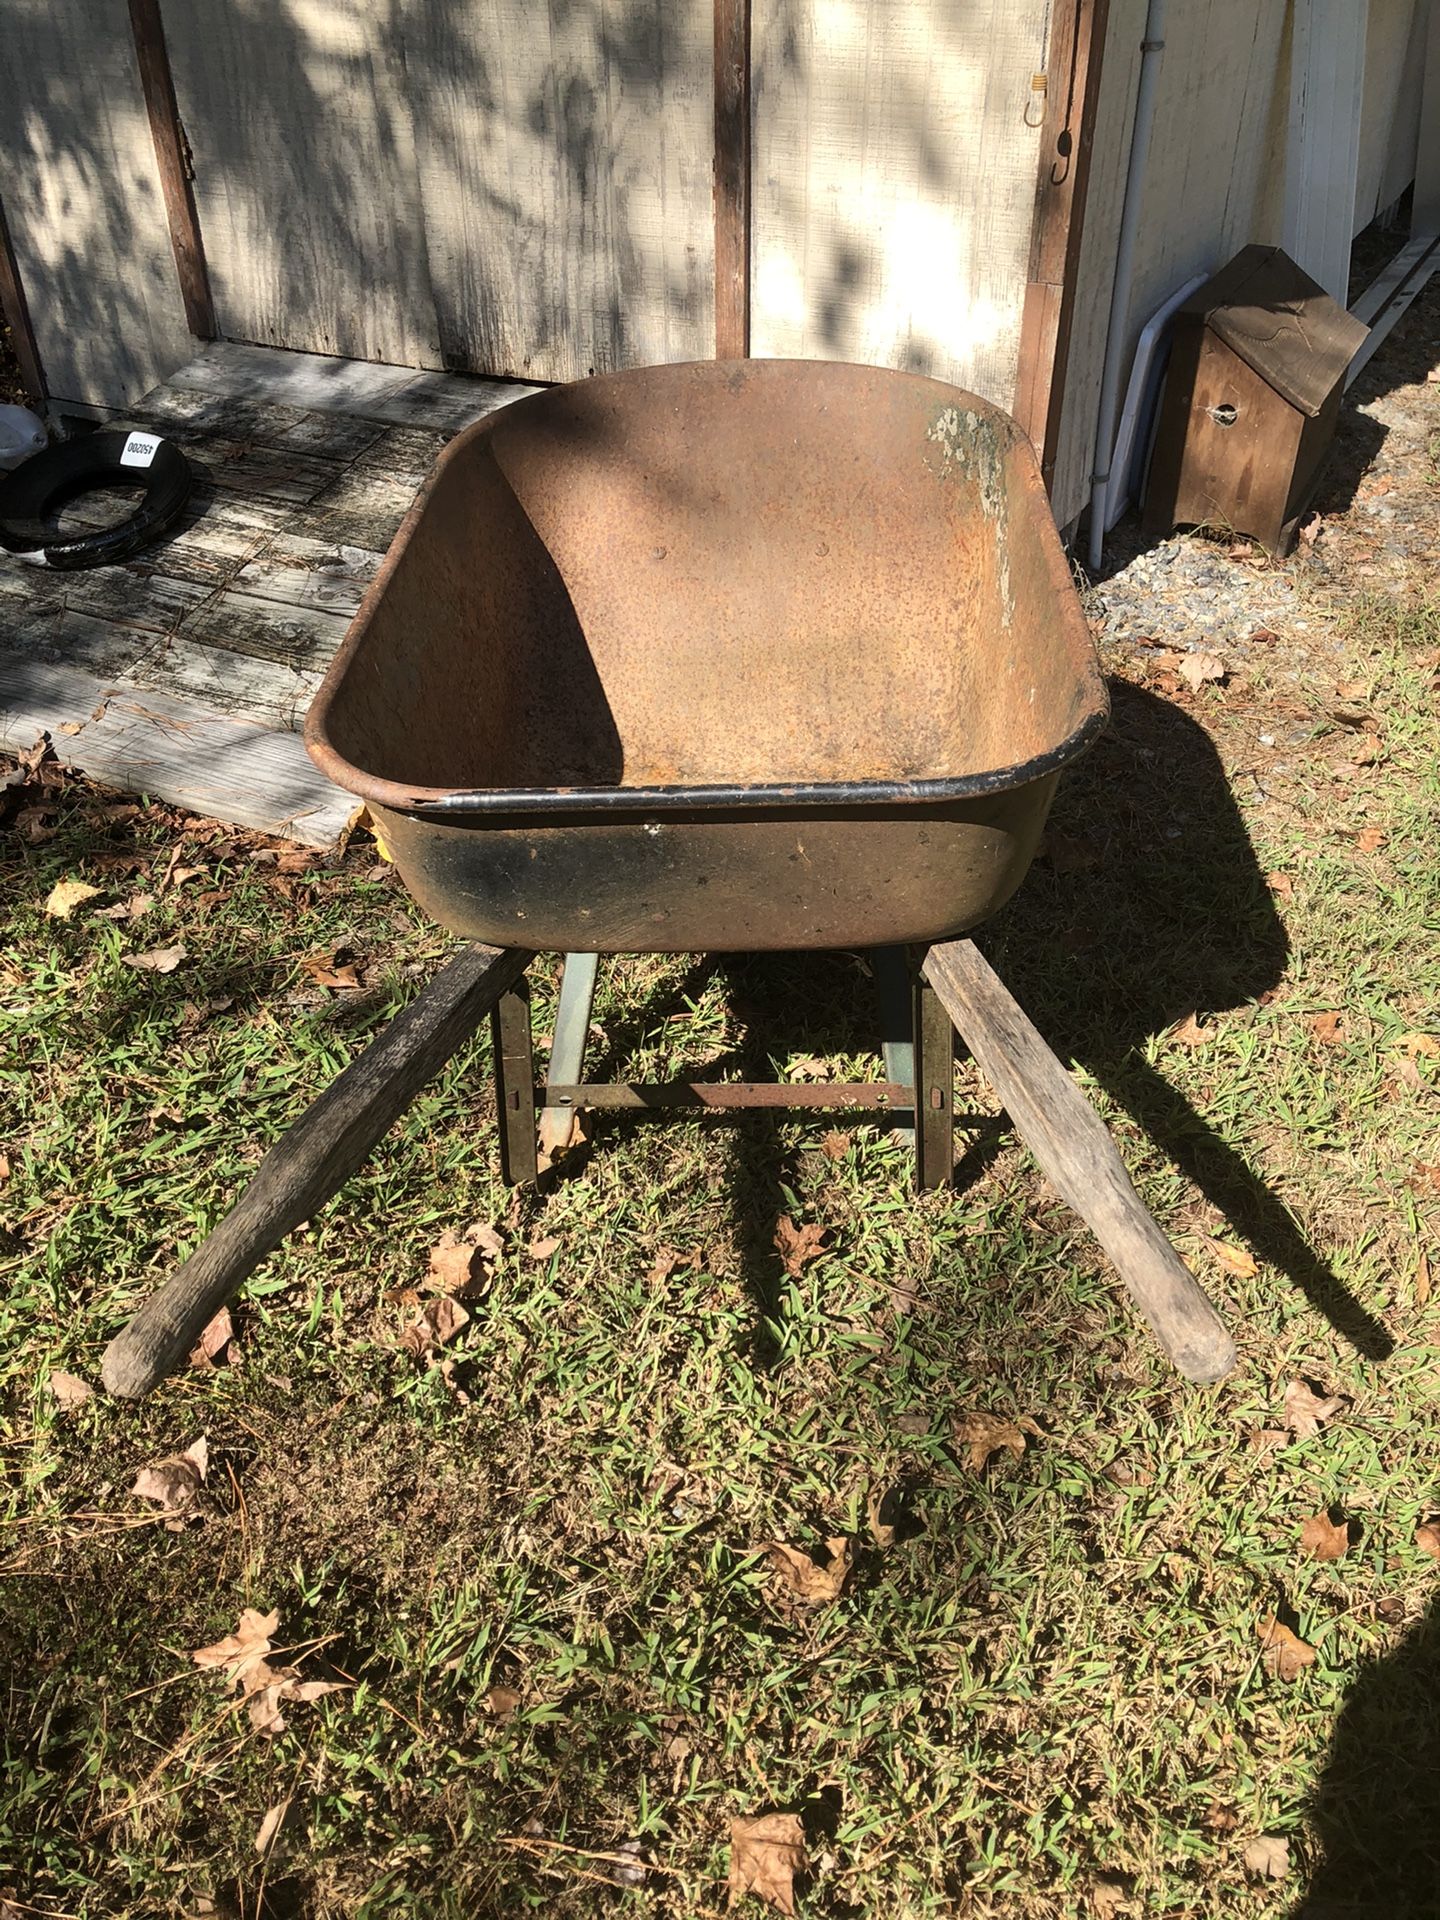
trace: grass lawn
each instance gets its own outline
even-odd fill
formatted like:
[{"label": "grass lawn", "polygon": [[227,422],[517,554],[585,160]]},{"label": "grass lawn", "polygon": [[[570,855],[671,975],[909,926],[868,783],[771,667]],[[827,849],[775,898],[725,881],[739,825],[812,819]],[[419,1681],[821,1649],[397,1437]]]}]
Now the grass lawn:
[{"label": "grass lawn", "polygon": [[[339,1198],[260,1269],[237,1309],[229,1365],[189,1371],[138,1406],[56,1399],[53,1369],[96,1382],[99,1351],[133,1306],[216,1222],[257,1158],[445,954],[369,844],[313,862],[70,782],[4,833],[0,872],[12,938],[0,965],[2,1526],[0,1888],[20,1915],[717,1915],[725,1909],[732,1819],[788,1811],[804,1824],[803,1916],[1415,1916],[1440,1914],[1440,1569],[1415,1536],[1435,1512],[1440,1299],[1428,1290],[1440,1180],[1440,790],[1433,723],[1440,611],[1420,593],[1315,615],[1330,650],[1297,679],[1248,668],[1198,690],[1116,659],[1114,727],[1061,790],[1049,855],[983,939],[990,957],[1109,1118],[1145,1198],[1231,1320],[1242,1364],[1218,1389],[1181,1384],[1136,1323],[1096,1247],[1001,1126],[977,1130],[951,1195],[915,1196],[905,1149],[875,1126],[827,1120],[603,1120],[577,1166],[537,1198],[500,1185],[486,1044],[459,1057]],[[872,1072],[873,985],[857,957],[623,960],[602,968],[594,1069],[649,1080],[688,1066],[744,1077]],[[194,1652],[233,1632],[244,1608],[276,1613],[273,1661],[336,1690],[283,1703],[284,1728],[268,1735]],[[477,1223],[499,1233],[444,1369],[403,1350],[435,1244]],[[176,1530],[130,1489],[140,1469],[205,1437],[209,1468],[193,1520]],[[817,1557],[843,1536],[854,1560],[839,1597],[806,1604],[760,1548],[782,1541]],[[963,1435],[972,1414],[1023,1422],[1025,1445],[976,1465]],[[789,1272],[774,1242],[778,1220],[824,1228],[823,1252]],[[1290,1381],[1340,1402],[1307,1434],[1283,1413]],[[301,962],[342,949],[361,988],[317,986]],[[1325,1513],[1344,1558],[1313,1559],[1301,1529]],[[43,910],[63,880],[98,889],[65,920]],[[537,966],[536,1028],[549,1028],[557,967]],[[1287,1679],[1262,1621],[1303,1641]],[[124,957],[180,945],[172,972],[132,968]],[[960,1105],[995,1111],[966,1061]],[[277,1835],[256,1850],[264,1816],[289,1802]]]}]

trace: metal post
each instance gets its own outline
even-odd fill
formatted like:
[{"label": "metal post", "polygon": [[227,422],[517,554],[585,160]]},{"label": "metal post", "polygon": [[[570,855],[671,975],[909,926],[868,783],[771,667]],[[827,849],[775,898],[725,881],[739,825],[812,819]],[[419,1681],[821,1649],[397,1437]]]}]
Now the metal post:
[{"label": "metal post", "polygon": [[538,1178],[534,1067],[529,985],[524,979],[499,999],[491,1018],[497,1110],[499,1119],[502,1177],[507,1184],[535,1184]]},{"label": "metal post", "polygon": [[954,1174],[954,1032],[950,1017],[934,990],[923,975],[917,979],[914,998],[915,1043],[916,1149],[917,1183],[921,1191],[948,1187]]}]

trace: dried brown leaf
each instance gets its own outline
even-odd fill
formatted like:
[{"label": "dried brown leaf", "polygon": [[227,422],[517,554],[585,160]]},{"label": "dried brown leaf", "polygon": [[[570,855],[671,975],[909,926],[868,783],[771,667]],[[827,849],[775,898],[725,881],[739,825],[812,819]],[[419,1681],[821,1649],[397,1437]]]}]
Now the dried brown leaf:
[{"label": "dried brown leaf", "polygon": [[589,1137],[593,1124],[592,1116],[583,1109],[545,1107],[541,1112],[538,1124],[538,1166],[542,1173],[558,1164],[564,1156],[585,1144]]},{"label": "dried brown leaf", "polygon": [[1433,1558],[1440,1561],[1440,1525],[1432,1521],[1422,1524],[1416,1531],[1415,1542],[1418,1547]]},{"label": "dried brown leaf", "polygon": [[1289,1443],[1291,1435],[1288,1429],[1265,1428],[1253,1431],[1248,1435],[1248,1443],[1255,1451],[1263,1453],[1283,1447]]},{"label": "dried brown leaf", "polygon": [[819,1604],[834,1601],[842,1591],[853,1564],[852,1544],[844,1535],[827,1539],[826,1545],[831,1558],[823,1567],[800,1549],[782,1542],[768,1542],[762,1550],[795,1598],[807,1604]]},{"label": "dried brown leaf", "polygon": [[1310,1558],[1320,1562],[1334,1562],[1343,1558],[1348,1550],[1349,1534],[1346,1524],[1334,1524],[1323,1510],[1306,1520],[1301,1531],[1301,1549]]},{"label": "dried brown leaf", "polygon": [[1293,1379],[1288,1382],[1283,1399],[1283,1419],[1286,1426],[1298,1437],[1310,1437],[1344,1408],[1345,1402],[1341,1396],[1320,1398],[1303,1380]]},{"label": "dried brown leaf", "polygon": [[1192,1048],[1207,1044],[1214,1039],[1216,1030],[1213,1026],[1202,1026],[1197,1014],[1193,1012],[1169,1029],[1169,1037],[1177,1043]]},{"label": "dried brown leaf", "polygon": [[1343,1024],[1343,1015],[1337,1011],[1325,1011],[1312,1016],[1306,1022],[1307,1029],[1315,1040],[1323,1044],[1341,1043],[1346,1037]]},{"label": "dried brown leaf", "polygon": [[1273,870],[1265,875],[1266,884],[1272,893],[1281,898],[1288,899],[1293,896],[1293,882],[1292,877],[1280,870]]},{"label": "dried brown leaf", "polygon": [[122,963],[134,969],[166,974],[174,971],[187,957],[187,950],[181,943],[170,947],[154,949],[143,953],[121,955]]},{"label": "dried brown leaf", "polygon": [[519,1691],[502,1685],[494,1685],[483,1695],[482,1704],[491,1717],[502,1723],[510,1719],[521,1704],[522,1696]]},{"label": "dried brown leaf", "polygon": [[65,880],[54,884],[42,907],[46,915],[68,921],[76,908],[88,900],[98,897],[103,890],[78,880]]},{"label": "dried brown leaf", "polygon": [[1290,1866],[1288,1842],[1283,1838],[1269,1835],[1256,1838],[1246,1845],[1242,1858],[1247,1872],[1260,1878],[1281,1879],[1287,1876]]},{"label": "dried brown leaf", "polygon": [[1414,1300],[1417,1307],[1423,1307],[1428,1303],[1431,1296],[1431,1269],[1428,1253],[1422,1251],[1418,1258],[1414,1282]]},{"label": "dried brown leaf", "polygon": [[263,1855],[269,1850],[285,1823],[292,1804],[289,1798],[268,1809],[263,1818],[254,1843],[255,1853]]},{"label": "dried brown leaf", "polygon": [[1356,846],[1361,852],[1368,853],[1376,852],[1385,844],[1386,836],[1382,829],[1372,828],[1363,829],[1356,837]]},{"label": "dried brown leaf", "polygon": [[1440,1058],[1440,1040],[1428,1033],[1413,1032],[1403,1035],[1400,1044],[1403,1051],[1410,1058],[1422,1057],[1434,1059]]},{"label": "dried brown leaf", "polygon": [[529,1259],[538,1262],[546,1262],[560,1249],[561,1241],[559,1237],[551,1235],[535,1239],[530,1244],[527,1250]]},{"label": "dried brown leaf", "polygon": [[1274,1616],[1266,1615],[1257,1620],[1257,1632],[1261,1640],[1263,1663],[1271,1674],[1285,1681],[1293,1680],[1317,1659],[1316,1651]]},{"label": "dried brown leaf", "polygon": [[214,1371],[225,1355],[225,1351],[234,1337],[233,1325],[228,1307],[222,1307],[204,1329],[189,1356],[189,1366],[205,1371]]},{"label": "dried brown leaf", "polygon": [[800,1819],[794,1814],[776,1813],[731,1820],[731,1854],[728,1889],[728,1905],[733,1909],[745,1895],[751,1893],[783,1915],[795,1916],[794,1878],[807,1870],[803,1829]]},{"label": "dried brown leaf", "polygon": [[1201,1235],[1203,1242],[1209,1252],[1224,1269],[1235,1277],[1243,1279],[1252,1277],[1259,1271],[1254,1257],[1247,1251],[1207,1235]]},{"label": "dried brown leaf", "polygon": [[471,1315],[459,1301],[448,1295],[427,1303],[412,1325],[404,1330],[400,1339],[402,1349],[419,1358],[445,1344],[468,1323]]},{"label": "dried brown leaf", "polygon": [[208,1469],[208,1444],[202,1436],[182,1453],[162,1458],[141,1468],[131,1488],[132,1495],[155,1502],[167,1513],[166,1530],[181,1531],[189,1518],[198,1517],[196,1510]]},{"label": "dried brown leaf", "polygon": [[838,1130],[832,1130],[823,1135],[820,1143],[822,1152],[830,1160],[837,1163],[845,1159],[851,1147],[852,1137],[850,1133]]},{"label": "dried brown leaf", "polygon": [[1116,1920],[1116,1916],[1133,1912],[1125,1882],[1113,1875],[1099,1874],[1091,1881],[1088,1891],[1090,1908],[1097,1920]]},{"label": "dried brown leaf", "polygon": [[436,1245],[429,1250],[427,1285],[455,1297],[470,1297],[487,1283],[490,1277],[490,1259],[483,1248],[447,1229]]},{"label": "dried brown leaf", "polygon": [[307,957],[301,963],[303,972],[314,985],[336,991],[353,991],[362,988],[364,983],[355,963],[341,961],[340,952]]},{"label": "dried brown leaf", "polygon": [[895,1541],[897,1529],[893,1521],[885,1520],[884,1514],[895,1507],[897,1490],[893,1488],[885,1490],[871,1488],[867,1497],[867,1523],[872,1537],[877,1545],[883,1549],[890,1547]]},{"label": "dried brown leaf", "polygon": [[1026,1431],[1038,1437],[1041,1431],[1032,1419],[1023,1418],[1017,1423],[980,1411],[971,1411],[957,1417],[951,1424],[955,1440],[968,1448],[970,1466],[977,1472],[982,1471],[994,1453],[1005,1451],[1020,1459],[1026,1450]]},{"label": "dried brown leaf", "polygon": [[244,1684],[247,1678],[256,1677],[265,1685],[265,1678],[256,1674],[256,1668],[265,1663],[265,1656],[272,1650],[273,1638],[279,1627],[278,1608],[262,1615],[257,1609],[246,1607],[240,1613],[235,1631],[215,1643],[191,1652],[192,1663],[202,1668],[223,1670],[228,1680]]},{"label": "dried brown leaf", "polygon": [[819,1223],[809,1222],[799,1226],[786,1214],[777,1221],[774,1236],[774,1245],[781,1257],[786,1273],[792,1277],[800,1277],[805,1266],[823,1255],[826,1229]]},{"label": "dried brown leaf", "polygon": [[55,1369],[50,1372],[48,1384],[53,1396],[62,1409],[71,1410],[83,1404],[93,1397],[94,1391],[84,1380],[73,1374],[61,1369]]},{"label": "dried brown leaf", "polygon": [[1198,649],[1184,654],[1179,667],[1180,676],[1197,692],[1207,683],[1223,681],[1227,677],[1228,669],[1220,656],[1208,650]]}]

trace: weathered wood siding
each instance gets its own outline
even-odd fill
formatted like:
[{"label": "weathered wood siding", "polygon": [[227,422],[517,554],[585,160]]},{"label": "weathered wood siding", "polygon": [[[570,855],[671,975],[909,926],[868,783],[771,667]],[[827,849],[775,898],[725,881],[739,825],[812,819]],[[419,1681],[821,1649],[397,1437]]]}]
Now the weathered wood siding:
[{"label": "weathered wood siding", "polygon": [[[1127,337],[1132,345],[1146,319],[1187,276],[1220,265],[1247,242],[1283,243],[1287,162],[1294,164],[1290,110],[1295,0],[1188,0],[1169,7],[1155,131],[1146,178]],[[1064,525],[1087,503],[1109,303],[1146,7],[1145,0],[1112,0],[1055,492],[1056,515]],[[1428,0],[1370,0],[1354,232],[1405,188],[1413,174],[1419,107],[1420,40],[1415,18]]]},{"label": "weathered wood siding", "polygon": [[469,0],[457,5],[403,0],[404,40],[421,180],[424,229],[444,363],[540,379],[567,379],[620,366],[706,357],[713,351],[711,20],[709,0]]},{"label": "weathered wood siding", "polygon": [[834,358],[901,366],[955,381],[1005,406],[1013,399],[1031,233],[1042,100],[1031,86],[1044,69],[1049,5],[1035,0],[756,0],[753,17],[754,155],[751,342],[756,355]]},{"label": "weathered wood siding", "polygon": [[178,286],[158,171],[125,0],[4,0],[0,31],[0,191],[39,349],[54,399],[122,406],[154,385],[193,351]]},{"label": "weathered wood siding", "polygon": [[1365,53],[1364,93],[1356,193],[1354,231],[1359,232],[1383,209],[1399,197],[1414,176],[1425,53],[1425,35],[1428,0],[1369,0]]},{"label": "weathered wood siding", "polygon": [[163,12],[179,111],[193,152],[195,195],[220,330],[229,337],[323,353],[418,365],[438,365],[439,349],[424,237],[412,123],[394,0],[167,0]]}]

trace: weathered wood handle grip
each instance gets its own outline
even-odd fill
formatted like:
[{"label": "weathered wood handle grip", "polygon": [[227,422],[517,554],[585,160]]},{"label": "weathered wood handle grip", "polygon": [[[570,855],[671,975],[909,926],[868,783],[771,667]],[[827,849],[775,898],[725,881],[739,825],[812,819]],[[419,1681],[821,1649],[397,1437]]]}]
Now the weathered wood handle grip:
[{"label": "weathered wood handle grip", "polygon": [[1002,1101],[1015,1128],[1055,1188],[1089,1226],[1118,1269],[1125,1285],[1175,1366],[1190,1380],[1209,1384],[1222,1378],[1236,1365],[1235,1346],[1214,1307],[1140,1201],[1106,1127],[975,945],[964,939],[932,947],[923,971]]},{"label": "weathered wood handle grip", "polygon": [[445,967],[269,1150],[239,1200],[202,1245],[143,1305],[109,1345],[102,1359],[101,1378],[108,1392],[127,1397],[140,1397],[184,1362],[209,1320],[278,1244],[338,1191],[422,1088],[441,1068],[526,968],[533,956],[524,950],[499,950],[476,944],[465,949]]}]

